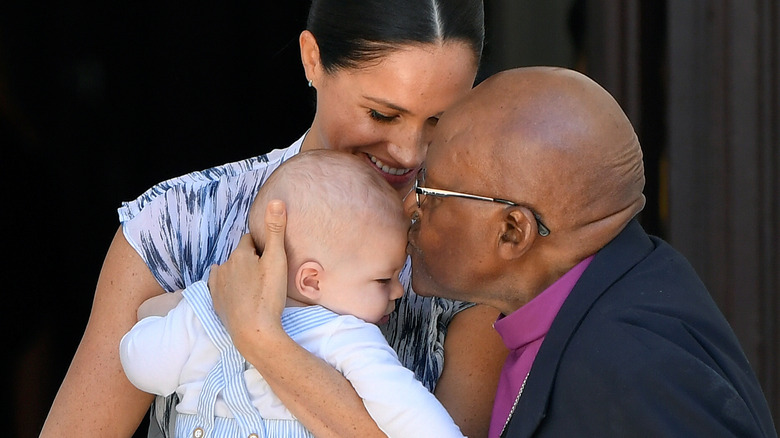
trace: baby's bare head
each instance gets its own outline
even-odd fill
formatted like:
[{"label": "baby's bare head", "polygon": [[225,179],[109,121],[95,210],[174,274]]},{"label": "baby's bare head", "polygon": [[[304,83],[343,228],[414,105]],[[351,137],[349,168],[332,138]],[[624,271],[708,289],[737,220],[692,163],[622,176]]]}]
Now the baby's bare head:
[{"label": "baby's bare head", "polygon": [[260,189],[249,212],[249,228],[258,251],[262,251],[264,244],[264,217],[267,203],[275,199],[282,200],[286,204],[287,218],[285,245],[291,267],[307,259],[339,258],[351,255],[363,238],[374,233],[396,232],[402,226],[408,225],[398,193],[376,172],[354,155],[330,150],[313,150],[299,153],[278,167]]}]

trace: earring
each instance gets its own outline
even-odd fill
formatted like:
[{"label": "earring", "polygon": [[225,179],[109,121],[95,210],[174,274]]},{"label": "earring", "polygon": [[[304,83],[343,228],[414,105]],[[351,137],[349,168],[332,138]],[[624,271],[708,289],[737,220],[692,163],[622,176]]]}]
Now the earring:
[{"label": "earring", "polygon": [[310,88],[314,87],[313,86],[312,80],[309,80],[308,83],[308,87]]}]

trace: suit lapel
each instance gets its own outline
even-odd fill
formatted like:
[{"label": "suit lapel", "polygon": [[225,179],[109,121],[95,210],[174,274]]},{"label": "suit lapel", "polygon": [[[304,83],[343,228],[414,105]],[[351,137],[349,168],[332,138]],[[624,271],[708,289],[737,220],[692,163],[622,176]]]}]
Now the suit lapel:
[{"label": "suit lapel", "polygon": [[652,251],[653,245],[639,223],[633,219],[618,236],[598,252],[569,295],[555,319],[536,357],[524,389],[504,436],[511,437],[531,437],[546,415],[549,398],[561,357],[572,335],[595,302],[610,286]]}]

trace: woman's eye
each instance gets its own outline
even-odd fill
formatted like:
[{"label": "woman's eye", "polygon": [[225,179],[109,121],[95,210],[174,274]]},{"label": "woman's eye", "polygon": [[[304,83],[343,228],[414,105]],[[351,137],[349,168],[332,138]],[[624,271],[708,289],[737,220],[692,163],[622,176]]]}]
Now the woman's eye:
[{"label": "woman's eye", "polygon": [[439,119],[439,117],[429,117],[428,119],[428,123],[433,126],[435,127],[438,123]]},{"label": "woman's eye", "polygon": [[382,113],[376,110],[372,109],[369,112],[370,117],[380,122],[389,122],[395,119],[395,116],[389,116]]}]

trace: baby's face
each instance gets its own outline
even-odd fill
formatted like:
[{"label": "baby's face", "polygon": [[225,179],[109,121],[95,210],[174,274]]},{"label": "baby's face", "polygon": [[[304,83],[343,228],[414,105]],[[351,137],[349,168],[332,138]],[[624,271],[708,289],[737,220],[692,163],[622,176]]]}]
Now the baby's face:
[{"label": "baby's face", "polygon": [[325,289],[320,304],[339,314],[350,314],[371,323],[383,322],[385,316],[392,312],[395,306],[395,300],[401,297],[404,291],[399,279],[400,272],[406,260],[407,227],[400,224],[394,227],[384,227],[367,232],[359,241],[359,245],[346,245],[339,250],[350,251],[349,262],[341,263],[333,269],[326,268],[326,281],[320,285]]}]

